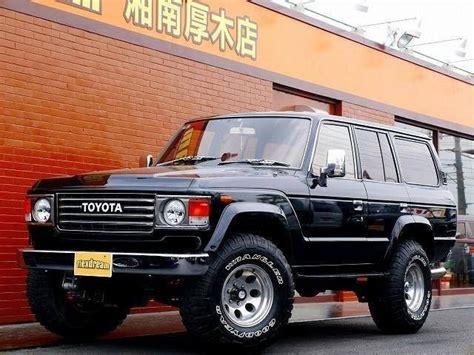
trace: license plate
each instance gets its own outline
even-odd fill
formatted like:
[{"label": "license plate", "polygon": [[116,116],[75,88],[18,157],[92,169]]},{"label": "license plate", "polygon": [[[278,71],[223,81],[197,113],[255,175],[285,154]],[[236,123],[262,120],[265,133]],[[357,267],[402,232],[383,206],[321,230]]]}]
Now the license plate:
[{"label": "license plate", "polygon": [[108,253],[86,252],[76,252],[74,259],[74,275],[77,276],[105,277],[112,277],[112,254]]}]

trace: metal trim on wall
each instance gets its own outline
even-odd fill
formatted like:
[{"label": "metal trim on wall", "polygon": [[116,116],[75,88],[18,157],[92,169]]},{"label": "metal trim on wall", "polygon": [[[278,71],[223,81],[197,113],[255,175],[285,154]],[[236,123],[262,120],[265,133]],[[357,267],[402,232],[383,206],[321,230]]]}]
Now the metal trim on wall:
[{"label": "metal trim on wall", "polygon": [[252,3],[283,15],[305,23],[336,35],[350,40],[371,48],[423,67],[464,82],[469,84],[474,85],[474,78],[470,78],[441,67],[435,65],[426,61],[386,46],[382,44],[356,34],[347,31],[317,19],[290,9],[267,0],[248,0]]}]

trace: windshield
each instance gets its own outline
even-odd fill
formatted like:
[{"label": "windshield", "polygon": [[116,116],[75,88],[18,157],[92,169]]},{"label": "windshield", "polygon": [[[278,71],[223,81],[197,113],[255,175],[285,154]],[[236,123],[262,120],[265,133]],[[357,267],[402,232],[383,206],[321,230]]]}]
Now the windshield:
[{"label": "windshield", "polygon": [[310,128],[310,119],[276,117],[274,118],[235,118],[217,119],[197,121],[186,124],[159,160],[157,164],[190,164],[219,165],[237,163],[246,163],[253,164],[287,166],[299,169],[301,165]]}]

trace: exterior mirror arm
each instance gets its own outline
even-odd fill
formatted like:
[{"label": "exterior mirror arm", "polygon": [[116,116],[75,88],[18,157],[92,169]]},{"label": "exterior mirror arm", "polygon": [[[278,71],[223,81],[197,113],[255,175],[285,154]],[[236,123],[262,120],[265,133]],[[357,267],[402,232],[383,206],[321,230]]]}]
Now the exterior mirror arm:
[{"label": "exterior mirror arm", "polygon": [[318,176],[311,172],[312,182],[311,186],[310,187],[311,189],[315,189],[318,185],[322,187],[327,187],[327,177],[328,177],[327,173],[323,171],[325,169],[322,169],[322,170],[319,176]]},{"label": "exterior mirror arm", "polygon": [[153,160],[153,156],[151,155],[147,155],[146,158],[146,166],[147,168],[152,167],[154,162]]}]

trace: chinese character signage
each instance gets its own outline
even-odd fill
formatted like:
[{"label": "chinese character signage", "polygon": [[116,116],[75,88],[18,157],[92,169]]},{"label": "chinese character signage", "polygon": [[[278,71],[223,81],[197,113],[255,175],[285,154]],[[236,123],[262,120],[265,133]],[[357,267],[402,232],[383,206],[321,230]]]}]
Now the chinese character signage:
[{"label": "chinese character signage", "polygon": [[101,6],[102,0],[58,0],[56,1],[61,2],[67,4],[90,11],[91,12],[100,14],[101,12]]},{"label": "chinese character signage", "polygon": [[227,13],[225,8],[211,9],[210,5],[203,0],[115,0],[109,3],[103,0],[56,0],[56,2],[69,5],[97,15],[103,15],[105,4],[108,11],[122,11],[122,25],[130,25],[158,33],[177,39],[181,39],[199,46],[206,42],[218,48],[222,52],[233,52],[239,57],[255,60],[257,59],[258,29],[257,23],[244,13],[239,16],[231,16]]}]

